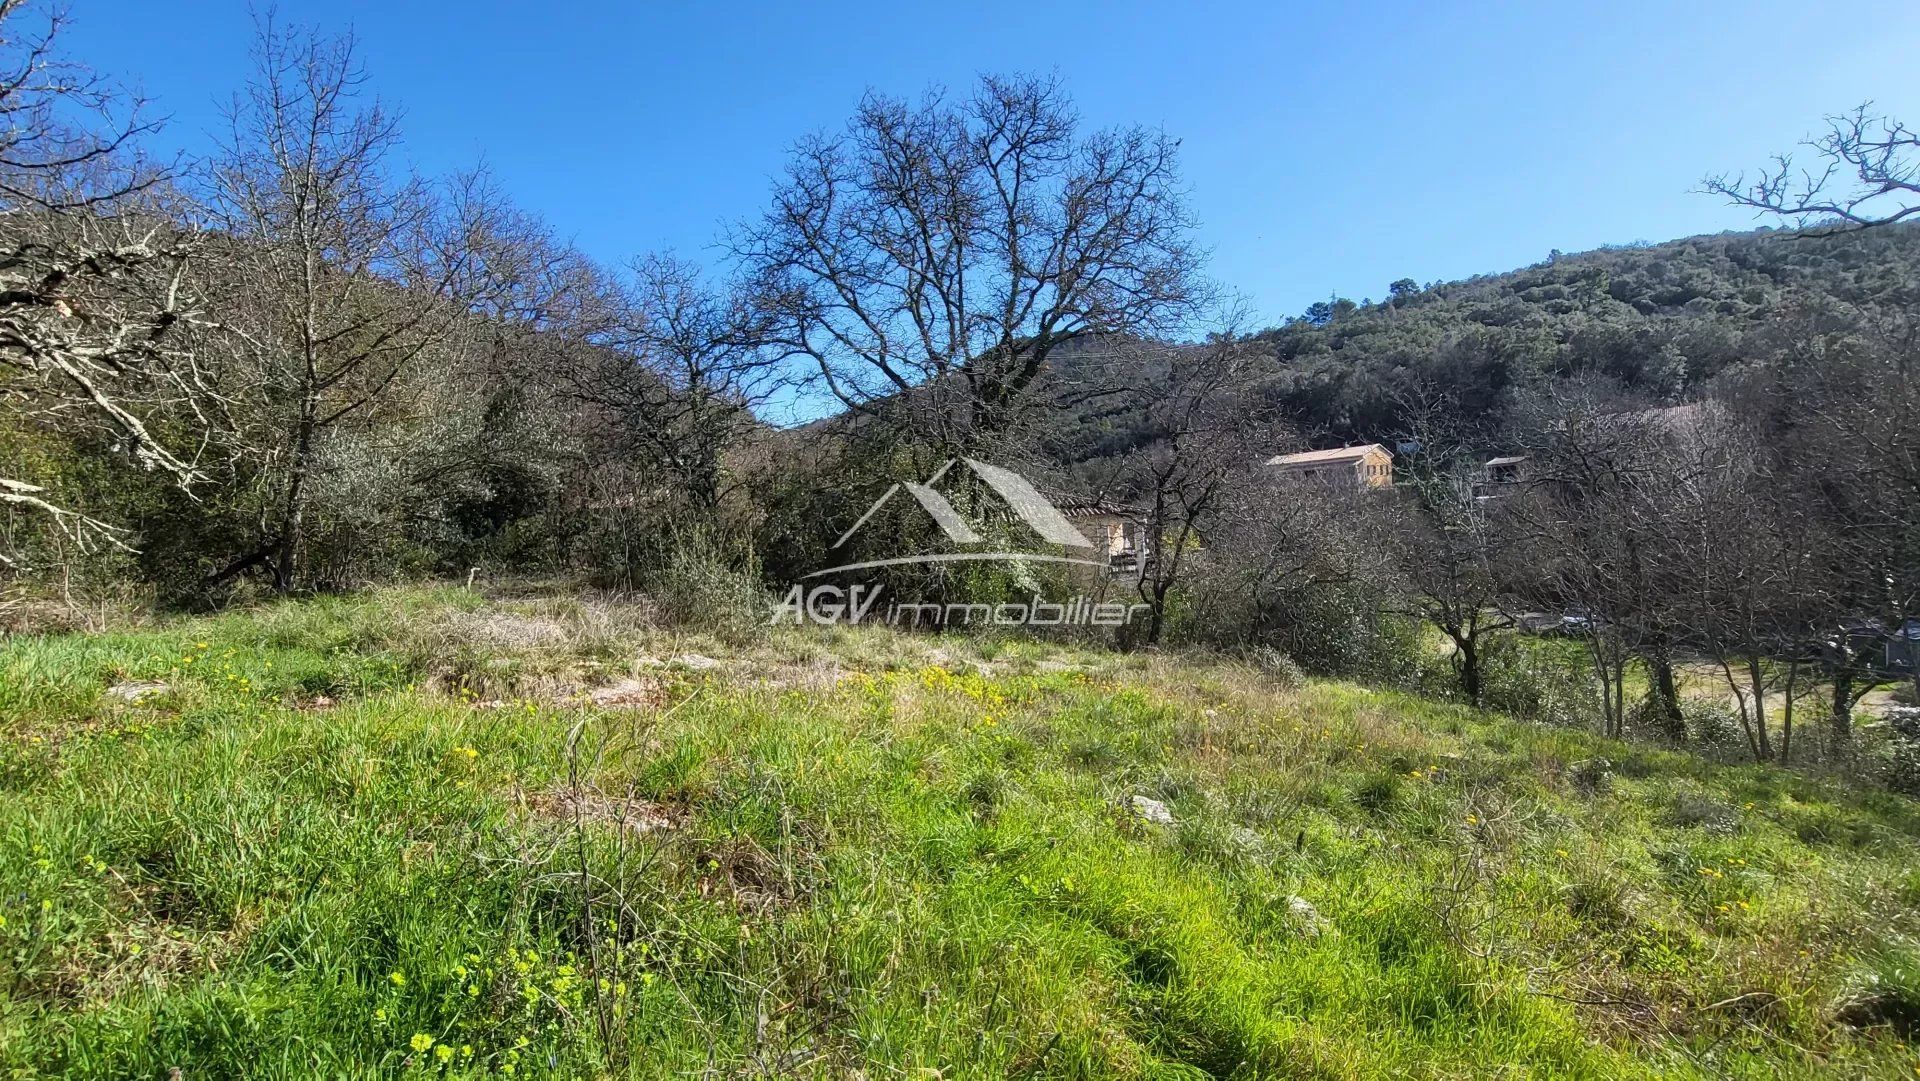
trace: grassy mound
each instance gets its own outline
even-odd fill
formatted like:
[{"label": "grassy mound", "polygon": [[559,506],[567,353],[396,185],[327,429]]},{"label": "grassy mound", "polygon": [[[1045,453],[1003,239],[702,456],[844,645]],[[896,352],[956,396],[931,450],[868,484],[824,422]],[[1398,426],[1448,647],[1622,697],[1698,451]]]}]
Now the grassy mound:
[{"label": "grassy mound", "polygon": [[1279,686],[1247,667],[1163,657],[1121,657],[1023,642],[796,631],[745,646],[665,635],[618,605],[412,591],[293,604],[119,634],[14,639],[0,645],[0,1060],[13,1076],[304,1077],[320,1075],[1102,1077],[1482,1076],[1497,1071],[1579,1076],[1914,1076],[1920,814],[1912,803],[1762,768],[1718,766],[1337,683]]}]

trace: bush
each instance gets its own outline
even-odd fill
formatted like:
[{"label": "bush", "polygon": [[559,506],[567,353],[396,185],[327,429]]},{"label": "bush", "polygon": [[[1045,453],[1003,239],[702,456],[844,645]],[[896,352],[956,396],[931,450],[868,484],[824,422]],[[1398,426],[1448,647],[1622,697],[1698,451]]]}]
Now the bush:
[{"label": "bush", "polygon": [[1891,790],[1906,795],[1920,797],[1920,741],[1912,740],[1896,734],[1891,734],[1877,744],[1873,755],[1874,771],[1880,783]]},{"label": "bush", "polygon": [[1291,657],[1269,646],[1257,645],[1246,650],[1245,661],[1281,688],[1299,687],[1307,680],[1306,672]]},{"label": "bush", "polygon": [[1508,635],[1489,638],[1482,650],[1482,690],[1486,707],[1543,724],[1578,726],[1592,722],[1591,673],[1582,656],[1557,644]]},{"label": "bush", "polygon": [[709,630],[730,637],[747,636],[765,625],[771,601],[758,574],[758,564],[751,551],[731,550],[706,530],[689,530],[667,539],[657,552],[653,567],[639,584],[653,598],[663,618],[672,624]]},{"label": "bush", "polygon": [[1310,582],[1270,583],[1265,593],[1252,597],[1232,567],[1211,567],[1197,576],[1189,597],[1172,609],[1168,639],[1246,655],[1250,650],[1263,649],[1286,657],[1302,672],[1355,678],[1415,690],[1431,677],[1432,660],[1422,647],[1420,628],[1413,623],[1385,615],[1380,596],[1365,584]]},{"label": "bush", "polygon": [[1715,701],[1689,701],[1684,704],[1683,711],[1689,737],[1693,744],[1701,748],[1730,750],[1746,748],[1745,729],[1740,715],[1729,705]]}]

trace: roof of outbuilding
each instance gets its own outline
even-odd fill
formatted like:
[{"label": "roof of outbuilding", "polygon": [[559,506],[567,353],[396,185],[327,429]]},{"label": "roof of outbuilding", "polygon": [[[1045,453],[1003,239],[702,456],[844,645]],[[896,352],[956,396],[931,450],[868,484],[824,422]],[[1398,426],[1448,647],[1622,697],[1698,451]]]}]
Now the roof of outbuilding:
[{"label": "roof of outbuilding", "polygon": [[1048,498],[1062,515],[1070,519],[1110,516],[1114,517],[1133,518],[1141,516],[1143,512],[1139,509],[1110,499],[1057,494],[1048,492]]},{"label": "roof of outbuilding", "polygon": [[1388,451],[1379,443],[1323,450],[1302,452],[1276,456],[1268,460],[1266,464],[1272,466],[1288,466],[1353,462],[1375,452],[1391,457]]}]

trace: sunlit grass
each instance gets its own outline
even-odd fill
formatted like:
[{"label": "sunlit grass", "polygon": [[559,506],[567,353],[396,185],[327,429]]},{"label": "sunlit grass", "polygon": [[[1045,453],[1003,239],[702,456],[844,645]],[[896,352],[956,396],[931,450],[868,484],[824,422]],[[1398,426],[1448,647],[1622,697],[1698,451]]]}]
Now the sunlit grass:
[{"label": "sunlit grass", "polygon": [[[291,1076],[413,1072],[457,1076],[736,1075],[981,1077],[1480,1076],[1502,1069],[1589,1076],[1914,1074],[1910,1035],[1920,819],[1912,803],[1765,769],[1719,766],[1335,682],[1283,690],[1241,666],[994,641],[801,631],[735,650],[571,600],[489,606],[463,591],[410,591],[287,605],[127,634],[12,640],[0,658],[0,1065],[21,1076]],[[659,690],[641,709],[595,709],[584,692],[626,678]],[[105,689],[142,679],[167,690],[127,703]],[[1164,801],[1174,824],[1143,821],[1130,797]]]}]

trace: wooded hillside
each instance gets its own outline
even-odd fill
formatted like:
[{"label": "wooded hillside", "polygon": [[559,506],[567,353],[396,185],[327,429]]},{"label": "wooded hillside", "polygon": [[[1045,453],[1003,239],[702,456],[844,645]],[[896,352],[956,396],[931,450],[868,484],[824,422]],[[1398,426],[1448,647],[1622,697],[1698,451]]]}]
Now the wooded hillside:
[{"label": "wooded hillside", "polygon": [[[1450,411],[1496,440],[1517,397],[1563,380],[1600,379],[1649,404],[1684,402],[1708,394],[1715,379],[1740,363],[1804,346],[1819,335],[1906,333],[1898,324],[1920,304],[1920,226],[1904,224],[1837,235],[1766,228],[1567,254],[1555,252],[1539,264],[1454,282],[1390,282],[1383,300],[1331,298],[1281,325],[1251,335],[1268,356],[1256,370],[1264,391],[1303,440],[1318,447],[1404,438],[1421,403],[1444,393]],[[1144,438],[1136,413],[1123,402],[1107,399],[1066,415],[1049,445],[1059,457],[1071,462],[1121,453]]]}]

